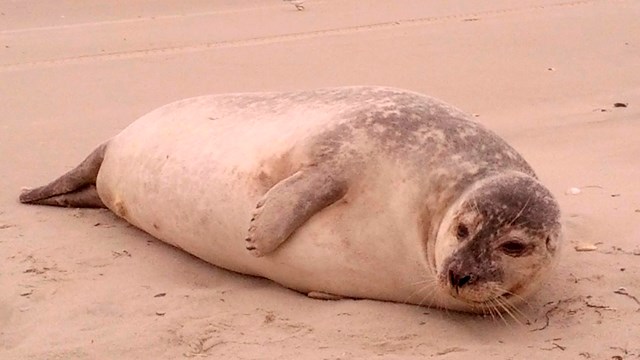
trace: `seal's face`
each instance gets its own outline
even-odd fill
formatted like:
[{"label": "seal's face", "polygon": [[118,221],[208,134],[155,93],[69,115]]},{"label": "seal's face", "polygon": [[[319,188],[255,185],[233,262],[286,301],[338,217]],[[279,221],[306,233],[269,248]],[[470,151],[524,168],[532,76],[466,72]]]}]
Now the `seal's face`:
[{"label": "seal's face", "polygon": [[512,175],[489,178],[465,193],[449,210],[440,226],[435,247],[435,268],[439,288],[446,294],[480,312],[487,308],[509,311],[506,307],[512,301],[521,299],[535,289],[544,275],[548,272],[557,251],[560,234],[559,209],[552,195],[536,180],[523,174]]}]

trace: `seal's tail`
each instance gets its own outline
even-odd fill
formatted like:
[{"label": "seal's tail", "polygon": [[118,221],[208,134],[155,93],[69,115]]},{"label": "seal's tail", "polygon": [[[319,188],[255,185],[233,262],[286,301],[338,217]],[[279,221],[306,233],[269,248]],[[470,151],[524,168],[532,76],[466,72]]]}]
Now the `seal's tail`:
[{"label": "seal's tail", "polygon": [[101,145],[92,152],[80,165],[48,184],[34,189],[27,189],[23,190],[19,197],[20,203],[69,207],[88,207],[101,208],[105,207],[98,195],[97,190],[95,185],[97,176],[102,163],[108,142]]}]

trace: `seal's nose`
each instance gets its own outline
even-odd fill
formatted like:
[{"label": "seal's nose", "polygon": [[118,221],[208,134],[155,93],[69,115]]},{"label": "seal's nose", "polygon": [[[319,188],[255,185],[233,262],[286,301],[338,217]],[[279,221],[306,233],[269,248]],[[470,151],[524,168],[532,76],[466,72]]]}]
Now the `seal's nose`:
[{"label": "seal's nose", "polygon": [[462,286],[468,285],[472,283],[474,277],[470,274],[460,274],[450,269],[449,272],[449,280],[452,287],[458,292],[458,289],[464,287]]}]

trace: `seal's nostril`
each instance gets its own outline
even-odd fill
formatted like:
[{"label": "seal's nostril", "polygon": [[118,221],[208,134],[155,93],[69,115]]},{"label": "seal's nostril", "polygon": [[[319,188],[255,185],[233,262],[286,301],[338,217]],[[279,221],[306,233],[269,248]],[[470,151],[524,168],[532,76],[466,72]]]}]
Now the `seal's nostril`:
[{"label": "seal's nostril", "polygon": [[450,283],[453,287],[457,287],[457,284],[459,279],[457,275],[451,270],[449,270],[449,279]]},{"label": "seal's nostril", "polygon": [[466,275],[464,276],[458,280],[458,282],[457,286],[459,287],[463,287],[464,285],[469,283],[471,279],[471,277],[470,275]]},{"label": "seal's nostril", "polygon": [[454,270],[449,270],[449,279],[451,286],[457,289],[462,287],[470,283],[472,279],[471,275],[468,275],[460,276],[453,271]]}]

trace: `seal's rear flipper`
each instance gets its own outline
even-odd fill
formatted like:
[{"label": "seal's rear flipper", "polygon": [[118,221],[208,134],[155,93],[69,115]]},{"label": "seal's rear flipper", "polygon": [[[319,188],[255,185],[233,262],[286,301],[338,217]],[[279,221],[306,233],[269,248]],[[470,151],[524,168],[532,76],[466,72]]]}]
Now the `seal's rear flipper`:
[{"label": "seal's rear flipper", "polygon": [[273,251],[303,224],[315,214],[343,197],[347,190],[346,182],[338,179],[331,169],[327,169],[320,166],[312,166],[304,169],[281,181],[271,188],[258,203],[253,216],[251,220],[247,238],[247,248],[254,256],[262,256]]},{"label": "seal's rear flipper", "polygon": [[97,148],[78,166],[47,185],[33,189],[23,190],[19,198],[20,202],[30,204],[72,207],[105,207],[98,195],[95,185],[97,176],[105,154],[107,143],[101,145]]}]

